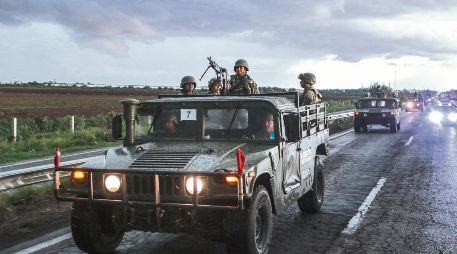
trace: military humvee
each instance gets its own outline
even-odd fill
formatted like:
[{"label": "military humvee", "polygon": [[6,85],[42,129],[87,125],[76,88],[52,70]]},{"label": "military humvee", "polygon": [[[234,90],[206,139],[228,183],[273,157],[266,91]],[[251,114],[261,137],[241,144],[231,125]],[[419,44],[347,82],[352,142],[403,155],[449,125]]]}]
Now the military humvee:
[{"label": "military humvee", "polygon": [[371,124],[378,124],[390,128],[390,132],[393,133],[397,132],[400,128],[400,116],[401,108],[399,107],[400,103],[398,99],[394,98],[364,98],[360,99],[355,103],[356,109],[354,113],[354,130],[356,133],[363,132],[368,132],[367,126]]},{"label": "military humvee", "polygon": [[422,113],[424,110],[424,102],[423,98],[419,97],[409,97],[411,98],[407,98],[403,103],[403,108],[404,108],[406,112],[408,112],[414,109],[420,110]]},{"label": "military humvee", "polygon": [[[89,252],[111,252],[117,247],[126,231],[135,230],[158,232],[198,232],[225,242],[228,253],[267,253],[271,239],[273,227],[272,216],[281,212],[296,201],[303,212],[318,213],[324,198],[324,169],[319,156],[328,154],[329,135],[325,103],[298,107],[298,93],[283,93],[247,96],[161,96],[157,99],[140,102],[134,99],[123,100],[124,114],[113,119],[113,137],[121,139],[124,132],[123,146],[107,150],[103,159],[92,161],[76,167],[56,168],[55,177],[56,196],[58,200],[72,201],[71,228],[74,241],[81,250]],[[176,129],[171,133],[163,129],[172,124]],[[69,180],[61,179],[65,173],[71,175]],[[297,104],[293,103],[290,97],[295,97]],[[267,124],[270,128],[269,132],[264,131]]]}]

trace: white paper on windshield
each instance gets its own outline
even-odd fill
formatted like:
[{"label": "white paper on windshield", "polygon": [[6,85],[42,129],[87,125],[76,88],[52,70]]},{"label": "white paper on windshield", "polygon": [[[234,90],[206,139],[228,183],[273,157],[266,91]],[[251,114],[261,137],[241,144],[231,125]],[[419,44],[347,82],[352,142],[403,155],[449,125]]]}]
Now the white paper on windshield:
[{"label": "white paper on windshield", "polygon": [[197,117],[197,110],[195,109],[182,109],[180,110],[181,114],[181,118],[180,116],[181,121],[183,121],[190,120],[195,121]]}]

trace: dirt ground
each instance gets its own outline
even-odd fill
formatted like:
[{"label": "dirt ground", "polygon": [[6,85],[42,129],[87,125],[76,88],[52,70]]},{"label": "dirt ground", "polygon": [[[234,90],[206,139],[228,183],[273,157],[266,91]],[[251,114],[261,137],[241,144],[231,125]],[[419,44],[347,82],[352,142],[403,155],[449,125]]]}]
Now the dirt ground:
[{"label": "dirt ground", "polygon": [[14,217],[0,225],[0,251],[18,244],[38,237],[70,225],[70,220],[71,202],[58,202],[51,194],[39,200],[34,201],[33,204],[20,204],[15,206]]}]

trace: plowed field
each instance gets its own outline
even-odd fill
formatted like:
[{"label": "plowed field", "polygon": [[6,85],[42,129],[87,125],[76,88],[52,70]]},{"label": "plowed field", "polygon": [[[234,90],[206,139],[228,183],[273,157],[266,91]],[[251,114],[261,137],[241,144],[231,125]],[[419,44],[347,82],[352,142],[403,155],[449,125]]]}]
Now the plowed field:
[{"label": "plowed field", "polygon": [[[0,117],[33,117],[38,115],[52,117],[59,117],[69,115],[78,115],[91,116],[104,115],[112,111],[121,112],[122,110],[121,100],[127,98],[135,98],[141,100],[157,98],[158,90],[126,89],[94,89],[72,88],[0,88]],[[172,91],[160,91],[160,93],[175,93]]]}]

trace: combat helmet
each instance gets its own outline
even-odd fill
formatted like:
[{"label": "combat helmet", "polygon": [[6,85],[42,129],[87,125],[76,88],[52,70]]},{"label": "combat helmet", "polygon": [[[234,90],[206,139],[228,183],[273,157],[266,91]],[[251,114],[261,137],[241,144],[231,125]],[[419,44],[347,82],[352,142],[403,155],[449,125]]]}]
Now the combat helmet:
[{"label": "combat helmet", "polygon": [[248,62],[246,60],[242,59],[238,59],[235,63],[234,68],[237,67],[241,66],[246,68],[246,71],[250,70],[249,69]]},{"label": "combat helmet", "polygon": [[197,85],[196,84],[195,78],[192,76],[184,76],[181,81],[180,87],[183,88],[184,86],[184,84],[188,83],[192,83],[194,84],[194,88],[196,88]]},{"label": "combat helmet", "polygon": [[220,81],[216,78],[211,78],[208,82],[208,88],[210,88],[215,85],[219,83],[220,85]]},{"label": "combat helmet", "polygon": [[312,73],[301,73],[300,75],[299,73],[298,79],[302,80],[304,83],[314,85],[316,82],[316,78],[314,74]]}]

